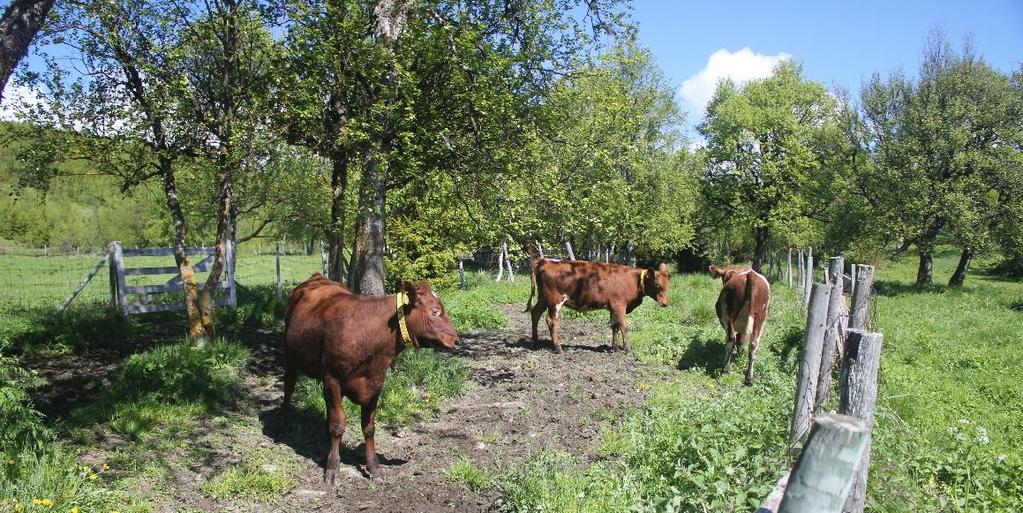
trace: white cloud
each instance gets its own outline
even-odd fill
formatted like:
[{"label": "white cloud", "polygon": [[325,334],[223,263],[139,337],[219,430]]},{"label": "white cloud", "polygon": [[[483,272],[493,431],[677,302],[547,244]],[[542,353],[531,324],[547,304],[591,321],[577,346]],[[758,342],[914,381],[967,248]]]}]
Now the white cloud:
[{"label": "white cloud", "polygon": [[736,52],[721,49],[711,54],[705,67],[696,74],[683,82],[680,89],[682,96],[688,105],[691,115],[696,118],[702,118],[720,80],[729,78],[739,84],[769,76],[772,70],[780,61],[791,59],[791,55],[784,52],[773,55],[759,54],[746,47]]},{"label": "white cloud", "polygon": [[12,80],[3,91],[3,98],[0,104],[0,120],[9,121],[17,120],[19,113],[25,112],[29,109],[38,105],[42,102],[38,92],[24,85],[16,84]]}]

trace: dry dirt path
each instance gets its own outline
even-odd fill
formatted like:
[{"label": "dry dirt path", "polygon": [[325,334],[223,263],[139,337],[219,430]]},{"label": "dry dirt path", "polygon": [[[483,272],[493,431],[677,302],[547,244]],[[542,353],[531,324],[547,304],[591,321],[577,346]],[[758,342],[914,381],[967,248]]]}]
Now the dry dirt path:
[{"label": "dry dirt path", "polygon": [[[503,331],[464,336],[459,350],[453,354],[470,373],[464,394],[446,403],[437,416],[403,428],[377,424],[377,446],[385,476],[373,481],[363,475],[362,434],[358,429],[346,428],[341,470],[337,486],[331,490],[322,480],[322,462],[327,437],[320,439],[318,445],[293,448],[299,456],[298,487],[263,511],[371,511],[375,512],[492,511],[499,508],[497,491],[490,490],[477,494],[446,478],[444,471],[464,455],[481,469],[505,468],[542,449],[565,451],[590,462],[595,456],[601,425],[616,422],[624,408],[641,404],[648,383],[667,378],[673,369],[637,363],[632,356],[610,351],[610,331],[605,323],[595,323],[580,319],[564,320],[561,325],[565,354],[554,354],[547,343],[534,350],[528,342],[528,318],[517,305],[501,306],[510,323]],[[279,397],[279,378],[260,391],[264,418],[272,414]]]}]

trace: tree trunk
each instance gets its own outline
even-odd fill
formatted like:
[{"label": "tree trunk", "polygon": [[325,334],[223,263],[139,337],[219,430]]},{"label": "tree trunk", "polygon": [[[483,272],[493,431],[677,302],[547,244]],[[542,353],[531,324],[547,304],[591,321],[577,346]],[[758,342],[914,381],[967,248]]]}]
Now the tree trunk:
[{"label": "tree trunk", "polygon": [[345,275],[344,270],[344,242],[346,195],[348,180],[348,158],[346,154],[337,151],[332,158],[332,173],[331,177],[332,199],[330,216],[330,222],[327,235],[329,242],[329,251],[327,273],[330,279],[340,282],[344,281]]},{"label": "tree trunk", "polygon": [[933,282],[933,249],[927,248],[925,249],[920,249],[918,271],[916,281],[916,285],[931,285]]},{"label": "tree trunk", "polygon": [[53,4],[53,0],[12,0],[0,21],[0,101],[2,101],[2,94],[15,68],[27,52],[32,40],[43,24]]},{"label": "tree trunk", "polygon": [[[363,163],[363,172],[355,237],[352,252],[352,263],[349,270],[349,285],[353,292],[366,295],[384,295],[384,277],[386,182],[387,163],[383,161],[389,153],[393,134],[388,111],[379,114],[377,120],[380,124],[378,130],[372,134]],[[395,46],[401,34],[411,3],[403,0],[378,0],[373,9],[375,17],[374,34],[378,44],[384,47],[393,59]],[[397,70],[393,60],[380,78],[383,85],[370,94],[389,90],[397,81]]]},{"label": "tree trunk", "polygon": [[383,157],[381,150],[371,147],[367,152],[364,163],[360,194],[356,230],[349,272],[349,286],[354,293],[368,295],[384,295],[384,289],[385,217],[386,195],[386,184],[384,164],[380,161]]},{"label": "tree trunk", "polygon": [[213,339],[215,332],[210,312],[203,312],[200,306],[196,275],[186,252],[187,244],[187,227],[186,220],[179,202],[175,176],[173,170],[173,163],[169,157],[161,156],[159,163],[163,181],[166,204],[171,216],[174,228],[173,250],[183,287],[185,308],[188,324],[186,334],[188,340],[194,345],[201,346]]},{"label": "tree trunk", "polygon": [[959,262],[949,282],[949,287],[959,287],[963,285],[967,273],[974,254],[972,250],[964,248],[961,254]]},{"label": "tree trunk", "polygon": [[759,226],[755,228],[755,244],[754,253],[752,261],[752,269],[757,272],[761,272],[761,268],[767,253],[767,245],[769,238],[769,231],[767,226]]}]

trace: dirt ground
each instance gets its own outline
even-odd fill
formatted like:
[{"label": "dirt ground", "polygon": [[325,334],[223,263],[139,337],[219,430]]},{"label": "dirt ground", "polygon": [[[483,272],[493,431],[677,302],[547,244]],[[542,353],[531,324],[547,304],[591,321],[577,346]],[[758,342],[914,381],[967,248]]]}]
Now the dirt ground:
[{"label": "dirt ground", "polygon": [[[298,487],[266,511],[372,511],[376,512],[493,511],[499,507],[496,491],[475,493],[445,478],[444,471],[464,455],[483,470],[504,467],[546,448],[569,452],[589,462],[594,457],[601,425],[616,420],[624,407],[641,404],[647,383],[667,376],[669,368],[643,365],[623,353],[610,351],[610,328],[581,319],[561,321],[564,355],[553,354],[549,342],[534,350],[528,340],[528,316],[516,305],[507,305],[502,312],[510,319],[507,329],[497,332],[463,336],[459,350],[453,354],[471,374],[464,394],[445,405],[437,417],[405,428],[377,425],[377,447],[385,477],[374,481],[365,478],[361,432],[349,428],[345,434],[345,453],[337,486],[333,490],[322,481],[322,463],[326,440],[308,457],[302,457]],[[267,408],[274,408],[281,392],[279,383],[266,393],[273,397]],[[546,329],[541,322],[541,337]],[[300,455],[309,448],[299,448]]]},{"label": "dirt ground", "polygon": [[[307,432],[323,432],[322,436],[280,436],[270,427],[276,416],[282,390],[279,333],[267,332],[246,334],[247,344],[252,350],[251,376],[245,383],[255,401],[258,419],[250,415],[240,421],[250,426],[242,435],[222,436],[212,424],[190,445],[206,454],[204,467],[176,471],[174,490],[163,490],[158,511],[174,512],[183,507],[205,510],[250,511],[371,511],[375,512],[492,511],[499,509],[499,492],[491,489],[476,493],[446,477],[444,471],[464,456],[482,470],[502,469],[546,448],[575,454],[585,462],[594,460],[601,426],[616,423],[625,409],[641,404],[649,384],[669,377],[672,368],[641,364],[623,352],[611,352],[608,322],[591,322],[583,318],[562,320],[560,327],[565,354],[554,354],[541,321],[541,347],[533,349],[529,341],[529,319],[518,304],[500,307],[510,321],[503,331],[463,335],[458,351],[447,355],[458,360],[470,375],[464,394],[442,405],[439,415],[402,427],[378,422],[376,444],[384,476],[371,480],[365,475],[362,432],[350,422],[344,434],[340,477],[333,489],[323,481],[323,462],[328,443],[322,420],[308,415],[290,419],[291,425]],[[248,501],[214,501],[203,496],[197,485],[215,472],[239,461],[239,456],[254,447],[293,453],[299,468],[292,474],[297,487],[270,503],[254,504]],[[44,410],[64,410],[87,401],[110,383],[87,372],[72,376],[61,375],[54,364],[40,360],[35,367],[55,385],[36,399]],[[99,353],[78,355],[82,367],[95,369],[101,377],[126,355]],[[82,390],[82,395],[67,397],[68,387]],[[88,387],[68,386],[86,380]]]}]

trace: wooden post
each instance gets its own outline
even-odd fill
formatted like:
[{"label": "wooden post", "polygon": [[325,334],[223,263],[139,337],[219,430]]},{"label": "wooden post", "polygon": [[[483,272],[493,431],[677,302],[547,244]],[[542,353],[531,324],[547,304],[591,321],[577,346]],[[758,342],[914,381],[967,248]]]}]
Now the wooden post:
[{"label": "wooden post", "polygon": [[793,283],[792,278],[793,278],[792,273],[792,250],[790,246],[787,255],[787,263],[786,278],[788,286],[791,288]]},{"label": "wooden post", "polygon": [[114,241],[112,244],[112,256],[113,268],[115,275],[116,302],[114,306],[121,309],[124,313],[128,313],[128,305],[125,290],[126,285],[123,256],[123,250],[120,241]]},{"label": "wooden post", "polygon": [[[319,241],[321,259],[322,273],[325,277],[331,278],[329,275],[328,261],[328,257],[325,243],[321,237]],[[339,282],[340,280],[339,276],[338,278]]]},{"label": "wooden post", "polygon": [[814,428],[805,447],[792,471],[777,513],[837,513],[841,511],[851,486],[856,466],[865,450],[869,428],[860,420],[850,416],[831,414],[817,417]]},{"label": "wooden post", "polygon": [[814,263],[812,253],[812,246],[808,248],[806,259],[806,261],[804,291],[805,291],[804,300],[808,307],[812,284],[814,283]]},{"label": "wooden post", "polygon": [[537,240],[537,249],[538,253],[541,258],[545,258],[541,242]]},{"label": "wooden post", "polygon": [[508,278],[508,282],[515,283],[515,278],[508,248],[507,238],[505,241],[503,244],[503,250],[505,257],[505,265],[507,266]]},{"label": "wooden post", "polygon": [[830,290],[825,333],[820,366],[817,390],[814,405],[814,412],[818,414],[830,395],[833,364],[838,346],[842,342],[845,324],[843,317],[843,274],[844,260],[842,256],[830,258],[827,276],[830,276]]},{"label": "wooden post", "polygon": [[795,393],[794,412],[790,432],[790,444],[794,445],[803,439],[810,428],[811,416],[814,404],[821,358],[828,304],[830,293],[830,287],[821,283],[816,283],[812,288],[805,339],[800,355],[800,365],[798,371],[797,387]]},{"label": "wooden post", "polygon": [[459,255],[458,262],[458,268],[459,278],[460,290],[464,290],[466,289],[464,273],[464,259]]},{"label": "wooden post", "polygon": [[804,278],[805,260],[804,255],[802,249],[798,250],[797,265],[797,273],[796,280],[798,289],[797,292],[800,298],[805,291],[804,284]]},{"label": "wooden post", "polygon": [[853,295],[853,291],[855,287],[855,285],[857,274],[857,264],[851,264],[850,287],[849,293],[850,297]]},{"label": "wooden post", "polygon": [[275,284],[277,293],[280,294],[282,293],[281,275],[281,252],[280,245],[279,241],[276,245],[275,254]]},{"label": "wooden post", "polygon": [[225,277],[227,282],[228,304],[232,308],[237,307],[237,290],[235,278],[235,242],[229,239],[225,243],[226,273]]},{"label": "wooden post", "polygon": [[847,513],[862,513],[865,506],[867,477],[869,468],[871,439],[870,431],[873,427],[878,385],[878,373],[883,337],[882,333],[871,333],[855,330],[850,330],[845,345],[840,385],[840,401],[839,412],[861,419],[868,429],[865,444],[866,449],[859,462],[851,490],[845,503],[843,511]]},{"label": "wooden post", "polygon": [[860,330],[865,329],[870,307],[871,298],[870,294],[872,287],[874,267],[867,265],[858,265],[856,279],[854,283],[852,302],[849,321],[849,329],[855,329]]},{"label": "wooden post", "polygon": [[571,242],[566,240],[565,245],[569,260],[576,260],[571,243]]},{"label": "wooden post", "polygon": [[502,280],[504,272],[504,244],[499,248],[498,259],[498,265],[497,263],[498,270],[495,282],[499,282]]}]

